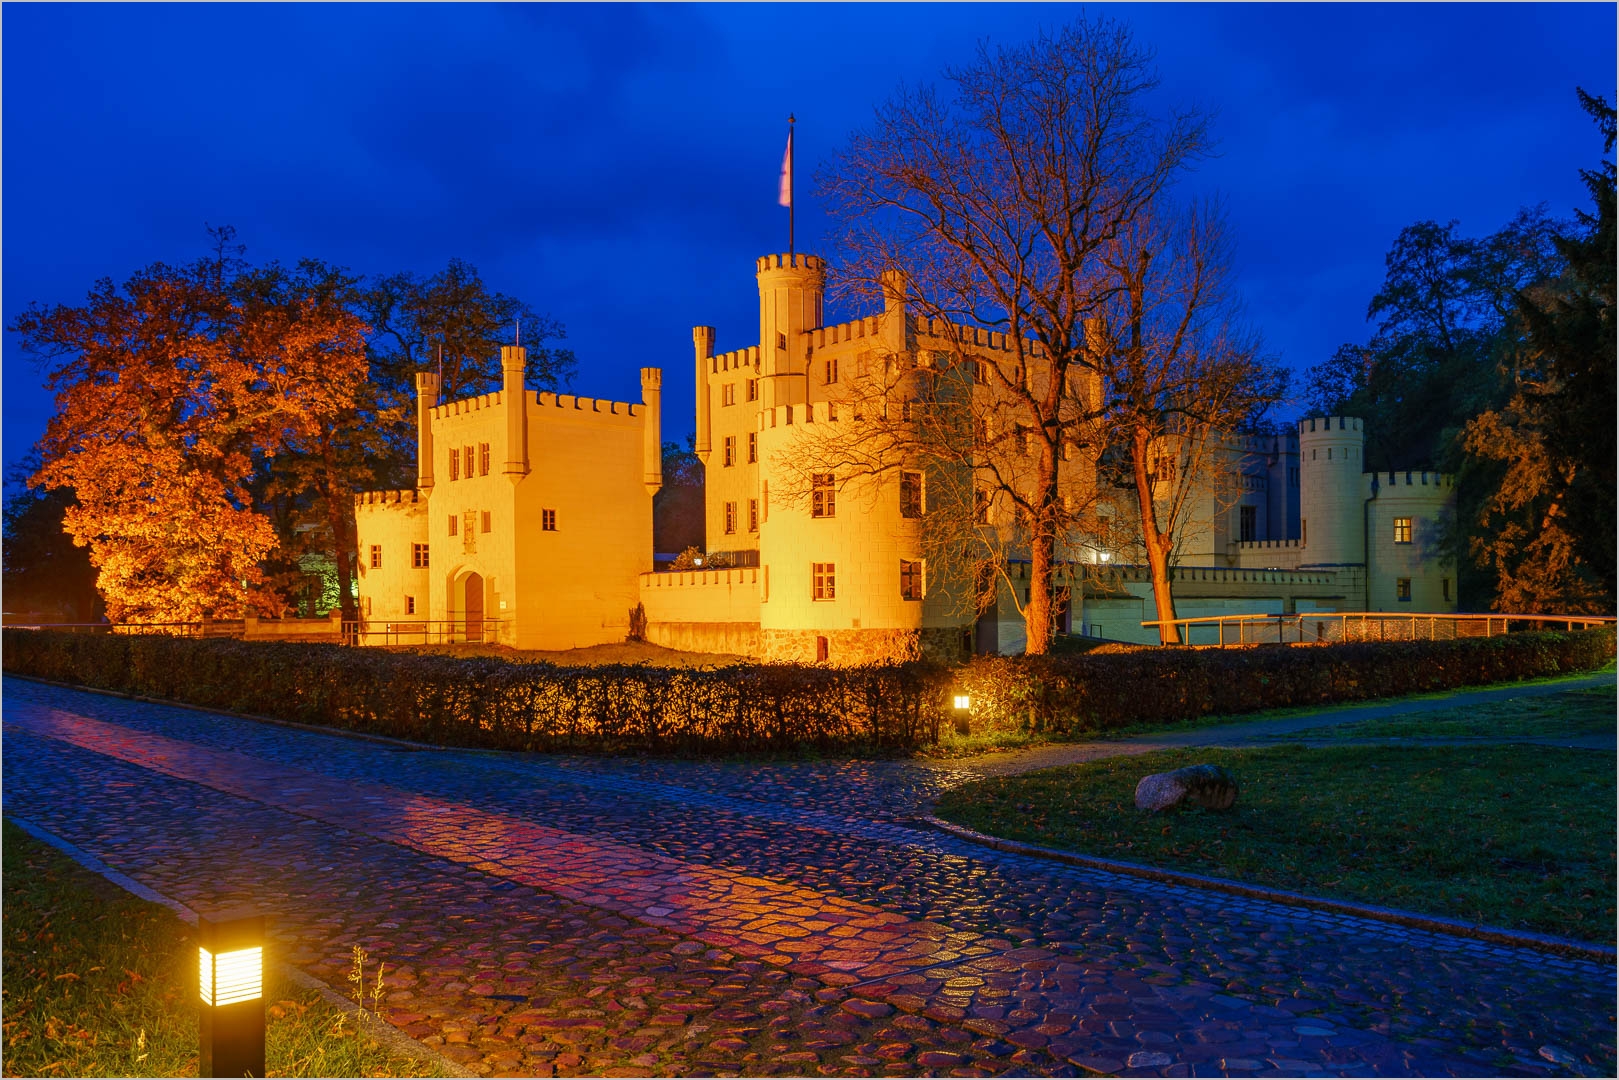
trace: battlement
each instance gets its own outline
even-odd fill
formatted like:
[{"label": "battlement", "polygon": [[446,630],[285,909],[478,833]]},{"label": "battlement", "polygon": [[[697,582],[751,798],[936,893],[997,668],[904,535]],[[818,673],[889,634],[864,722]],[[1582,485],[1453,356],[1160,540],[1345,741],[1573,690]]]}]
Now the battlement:
[{"label": "battlement", "polygon": [[638,416],[644,411],[644,406],[605,399],[597,399],[542,391],[533,393],[531,400],[534,405],[582,412],[587,411],[602,416],[620,416],[626,418]]},{"label": "battlement", "polygon": [[456,415],[468,414],[484,409],[500,405],[502,400],[502,392],[494,392],[438,404],[428,411],[431,418],[438,419]]},{"label": "battlement", "polygon": [[1297,423],[1300,436],[1319,433],[1324,434],[1331,431],[1351,432],[1363,434],[1363,420],[1359,418],[1339,416],[1303,418]]},{"label": "battlement", "polygon": [[879,324],[880,316],[869,316],[863,318],[827,327],[818,328],[807,332],[813,347],[817,349],[863,338],[878,336],[880,328]]},{"label": "battlement", "polygon": [[399,505],[426,505],[415,488],[394,490],[371,491],[355,493],[354,500],[356,509],[366,506]]},{"label": "battlement", "polygon": [[1454,486],[1454,476],[1437,472],[1414,470],[1398,470],[1362,474],[1369,488],[1373,482],[1380,488],[1429,488],[1437,492]]},{"label": "battlement", "polygon": [[756,273],[762,273],[772,270],[788,269],[824,271],[826,262],[819,256],[803,253],[767,255],[756,260]]},{"label": "battlement", "polygon": [[644,572],[639,575],[642,588],[678,588],[731,587],[739,585],[758,586],[759,567],[741,567],[722,569],[682,571]]},{"label": "battlement", "polygon": [[709,358],[712,375],[727,371],[746,369],[758,370],[761,364],[759,347],[754,346],[743,349],[735,350]]},{"label": "battlement", "polygon": [[1289,550],[1300,551],[1304,549],[1303,541],[1294,539],[1292,540],[1272,540],[1240,541],[1234,542],[1237,548],[1244,551],[1273,550]]}]

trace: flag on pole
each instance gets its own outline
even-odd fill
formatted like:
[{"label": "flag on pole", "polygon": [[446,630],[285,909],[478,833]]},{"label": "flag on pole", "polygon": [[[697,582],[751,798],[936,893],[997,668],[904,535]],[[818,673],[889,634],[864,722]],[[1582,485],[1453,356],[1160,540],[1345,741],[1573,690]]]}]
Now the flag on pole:
[{"label": "flag on pole", "polygon": [[792,161],[793,157],[792,142],[792,133],[790,129],[781,170],[778,204],[782,206],[791,207],[793,202],[792,189]]}]

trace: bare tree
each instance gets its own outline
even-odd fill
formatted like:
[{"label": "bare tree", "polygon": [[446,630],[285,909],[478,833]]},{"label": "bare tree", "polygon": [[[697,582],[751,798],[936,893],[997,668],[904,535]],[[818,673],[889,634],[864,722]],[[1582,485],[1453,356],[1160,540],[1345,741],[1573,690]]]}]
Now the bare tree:
[{"label": "bare tree", "polygon": [[[1156,82],[1150,59],[1120,24],[1083,20],[1014,49],[982,46],[972,64],[945,73],[954,94],[947,100],[930,87],[900,90],[821,176],[821,190],[844,227],[839,287],[845,293],[881,296],[885,274],[902,271],[915,315],[906,343],[926,374],[914,396],[928,406],[940,402],[930,431],[900,435],[896,425],[867,430],[874,442],[862,468],[891,470],[911,452],[953,463],[952,476],[983,562],[999,557],[1010,542],[1028,553],[1029,589],[1024,611],[1029,653],[1046,652],[1051,637],[1053,588],[1062,542],[1084,513],[1064,503],[1064,475],[1096,457],[1103,363],[1087,346],[1086,321],[1102,314],[1121,287],[1104,260],[1116,239],[1155,202],[1174,177],[1208,150],[1205,120],[1193,111],[1155,111],[1148,100]],[[897,371],[882,389],[885,401],[903,388]],[[981,348],[980,328],[1000,334],[996,348]]]},{"label": "bare tree", "polygon": [[1220,212],[1205,205],[1178,214],[1156,207],[1142,213],[1110,239],[1102,259],[1116,287],[1096,334],[1109,398],[1107,418],[1135,497],[1133,524],[1148,566],[1163,643],[1179,642],[1169,565],[1195,500],[1220,513],[1237,493],[1221,449],[1226,436],[1249,429],[1286,391],[1285,373],[1261,354],[1257,340],[1238,327],[1228,284],[1230,259]]}]

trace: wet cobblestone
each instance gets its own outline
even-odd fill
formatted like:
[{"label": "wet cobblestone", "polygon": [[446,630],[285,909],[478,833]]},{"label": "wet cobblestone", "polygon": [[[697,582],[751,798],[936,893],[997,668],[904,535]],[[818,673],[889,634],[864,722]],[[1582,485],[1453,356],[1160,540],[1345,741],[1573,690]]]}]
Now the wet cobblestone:
[{"label": "wet cobblestone", "polygon": [[1568,1074],[1539,1052],[1554,1043],[1596,1076],[1613,1074],[1613,972],[1591,964],[995,853],[905,824],[961,773],[889,761],[747,764],[555,758],[458,751],[416,751],[6,679],[5,809],[45,827],[162,893],[204,910],[251,902],[274,914],[283,956],[335,986],[344,986],[354,944],[388,964],[390,1020],[478,1074],[1072,1075],[1098,1071],[1145,1075]]}]

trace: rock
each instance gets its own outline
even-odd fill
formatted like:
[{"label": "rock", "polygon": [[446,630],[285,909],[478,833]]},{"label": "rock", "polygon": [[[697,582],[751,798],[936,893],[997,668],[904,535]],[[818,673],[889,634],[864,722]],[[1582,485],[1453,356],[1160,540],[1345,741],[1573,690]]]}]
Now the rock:
[{"label": "rock", "polygon": [[1226,769],[1217,765],[1201,764],[1143,777],[1135,790],[1135,802],[1138,809],[1155,812],[1191,802],[1209,809],[1227,810],[1235,803],[1238,793],[1236,781]]}]

